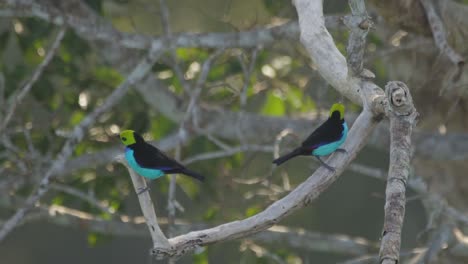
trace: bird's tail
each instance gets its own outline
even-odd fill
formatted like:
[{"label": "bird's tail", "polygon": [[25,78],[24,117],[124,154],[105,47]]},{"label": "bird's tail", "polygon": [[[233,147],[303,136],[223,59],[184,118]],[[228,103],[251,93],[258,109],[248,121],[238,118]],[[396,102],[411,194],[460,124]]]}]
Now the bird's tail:
[{"label": "bird's tail", "polygon": [[205,177],[202,175],[196,172],[190,170],[186,168],[184,168],[182,172],[182,173],[186,175],[194,178],[202,182],[204,181]]},{"label": "bird's tail", "polygon": [[298,148],[293,151],[289,153],[274,160],[273,163],[277,165],[278,166],[283,163],[294,157],[298,156],[303,154],[303,152],[301,148]]}]

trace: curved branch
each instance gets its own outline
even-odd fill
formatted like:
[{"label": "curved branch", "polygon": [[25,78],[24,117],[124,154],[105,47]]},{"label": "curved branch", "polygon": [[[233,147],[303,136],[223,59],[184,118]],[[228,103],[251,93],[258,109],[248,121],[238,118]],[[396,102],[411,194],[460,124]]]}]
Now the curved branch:
[{"label": "curved branch", "polygon": [[369,111],[364,110],[357,119],[350,132],[347,140],[343,147],[348,150],[348,156],[340,153],[332,155],[332,157],[326,162],[336,168],[336,172],[333,173],[321,167],[304,182],[286,196],[271,205],[263,211],[253,216],[243,220],[227,223],[219,226],[204,230],[196,231],[169,239],[171,246],[171,250],[162,250],[155,248],[152,253],[159,258],[179,256],[200,246],[222,241],[244,237],[264,230],[274,225],[288,215],[297,210],[304,207],[314,200],[332,184],[337,179],[344,169],[346,165],[350,163],[365,144],[368,135],[378,122]]},{"label": "curved branch", "polygon": [[300,39],[315,64],[321,76],[340,93],[355,103],[367,107],[377,114],[382,114],[384,111],[382,102],[385,97],[383,91],[374,84],[367,82],[363,82],[349,73],[345,57],[340,53],[328,31],[326,30],[323,18],[323,5],[322,1],[317,1],[295,0],[294,3],[297,9],[301,31]]}]

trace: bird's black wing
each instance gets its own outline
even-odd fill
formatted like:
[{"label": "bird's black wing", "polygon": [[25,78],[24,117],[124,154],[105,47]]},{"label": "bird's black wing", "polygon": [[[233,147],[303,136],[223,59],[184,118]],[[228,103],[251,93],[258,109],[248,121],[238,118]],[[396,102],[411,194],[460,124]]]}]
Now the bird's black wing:
[{"label": "bird's black wing", "polygon": [[323,145],[339,140],[341,138],[343,130],[343,121],[338,119],[333,118],[329,118],[310,135],[306,139],[302,144],[302,148],[306,148],[311,150]]},{"label": "bird's black wing", "polygon": [[156,169],[161,170],[165,172],[178,172],[178,170],[184,169],[184,166],[175,160],[167,156],[157,148],[147,143],[138,144],[138,145],[134,150],[134,157],[136,161],[141,167],[151,169]]}]

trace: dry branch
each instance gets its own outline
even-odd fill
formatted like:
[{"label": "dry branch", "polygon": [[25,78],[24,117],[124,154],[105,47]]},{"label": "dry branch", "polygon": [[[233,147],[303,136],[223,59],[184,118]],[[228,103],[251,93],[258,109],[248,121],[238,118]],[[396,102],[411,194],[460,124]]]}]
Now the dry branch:
[{"label": "dry branch", "polygon": [[360,75],[363,69],[364,53],[366,46],[365,46],[367,34],[371,26],[371,22],[368,16],[365,6],[364,0],[350,0],[349,4],[352,14],[351,16],[347,16],[344,18],[344,22],[348,27],[350,31],[350,36],[348,41],[347,52],[348,63],[353,71],[354,74],[358,76]]},{"label": "dry branch", "polygon": [[464,63],[463,57],[454,50],[448,43],[443,23],[441,19],[437,13],[434,7],[432,0],[420,0],[421,3],[425,10],[427,19],[431,28],[435,44],[441,51],[443,53],[448,57],[453,64],[459,67],[462,67]]},{"label": "dry branch", "polygon": [[[161,250],[167,250],[170,246],[168,241],[164,234],[159,227],[157,216],[149,193],[150,192],[146,191],[138,195],[138,199],[147,225],[150,232],[153,244],[153,248],[157,248]],[[136,174],[129,166],[122,155],[120,158],[120,162],[127,167],[129,173],[136,193],[147,188],[146,182],[144,178]]]},{"label": "dry branch", "polygon": [[257,233],[266,229],[277,223],[285,217],[295,211],[304,207],[314,200],[332,184],[337,179],[344,169],[347,164],[356,156],[358,152],[365,144],[367,136],[378,122],[369,111],[363,111],[356,121],[349,134],[347,142],[342,146],[348,151],[348,155],[339,153],[332,156],[326,163],[336,168],[336,172],[333,173],[321,167],[304,182],[285,197],[277,201],[261,212],[253,216],[243,220],[227,223],[219,226],[204,230],[196,231],[170,239],[171,249],[166,251],[158,249],[153,249],[153,254],[159,258],[177,256],[182,255],[200,246],[228,240],[240,238]]},{"label": "dry branch", "polygon": [[[60,26],[65,24],[71,28],[79,35],[83,38],[89,40],[98,40],[120,45],[124,48],[146,50],[152,45],[159,45],[166,50],[172,48],[166,44],[172,42],[174,48],[184,47],[224,48],[233,47],[253,48],[261,46],[271,45],[279,40],[297,40],[299,33],[299,27],[297,22],[286,23],[282,25],[256,29],[249,31],[230,33],[215,33],[193,34],[188,33],[178,34],[173,34],[170,40],[168,36],[158,37],[154,37],[142,34],[123,32],[116,29],[107,21],[90,10],[90,8],[80,6],[85,4],[81,2],[74,3],[81,8],[79,13],[74,10],[60,10],[53,6],[30,0],[23,0],[19,1],[8,1],[0,7],[0,16],[7,17],[34,17]],[[340,16],[327,16],[325,21],[328,28],[337,28],[343,25]]]},{"label": "dry branch", "polygon": [[[315,64],[321,76],[340,93],[355,103],[361,105],[377,114],[383,113],[383,103],[384,95],[382,90],[374,84],[369,82],[363,82],[358,78],[351,75],[348,69],[346,59],[340,52],[336,46],[331,36],[325,27],[322,9],[322,1],[317,0],[313,1],[297,0],[294,1],[298,14],[301,31],[300,39]],[[314,11],[319,9],[320,12]]]},{"label": "dry branch", "polygon": [[387,264],[396,264],[399,260],[401,237],[401,233],[404,217],[406,200],[405,196],[406,186],[410,169],[411,143],[411,134],[418,115],[408,88],[403,82],[389,82],[386,86],[386,92],[388,100],[387,111],[387,115],[390,120],[390,137],[391,135],[389,173],[387,181],[386,193],[385,214],[383,232],[380,253],[380,263]]}]

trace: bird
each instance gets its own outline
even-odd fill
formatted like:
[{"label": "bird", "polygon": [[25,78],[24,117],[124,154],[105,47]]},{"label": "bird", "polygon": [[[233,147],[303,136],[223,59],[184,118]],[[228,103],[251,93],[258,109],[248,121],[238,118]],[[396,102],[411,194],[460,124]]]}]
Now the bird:
[{"label": "bird", "polygon": [[[142,136],[132,130],[124,130],[119,135],[121,142],[126,146],[125,151],[125,158],[130,167],[138,174],[148,179],[153,180],[161,177],[167,174],[183,174],[194,178],[202,182],[204,181],[205,177],[198,173],[188,169],[177,161],[169,157],[157,148],[145,141]],[[148,187],[138,191],[138,195],[148,190]]]},{"label": "bird", "polygon": [[273,163],[278,166],[292,158],[298,156],[313,156],[317,158],[324,167],[334,172],[335,168],[332,167],[324,162],[320,157],[329,155],[335,151],[339,152],[348,153],[345,149],[338,148],[345,142],[348,132],[348,127],[346,122],[344,119],[344,105],[340,103],[334,103],[330,109],[329,118],[316,129],[303,141],[301,145],[289,153],[274,160]]}]

